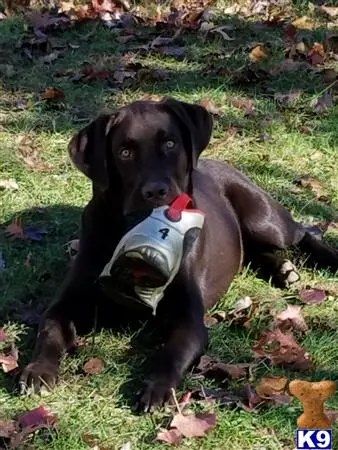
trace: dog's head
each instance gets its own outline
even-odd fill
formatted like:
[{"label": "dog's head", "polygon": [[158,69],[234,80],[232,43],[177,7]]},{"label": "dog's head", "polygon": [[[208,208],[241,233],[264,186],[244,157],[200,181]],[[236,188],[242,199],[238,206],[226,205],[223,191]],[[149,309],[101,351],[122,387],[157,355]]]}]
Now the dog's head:
[{"label": "dog's head", "polygon": [[196,166],[199,155],[209,143],[212,130],[212,120],[210,114],[202,106],[189,104],[171,99],[166,99],[160,102],[139,101],[122,108],[111,114],[102,115],[73,137],[69,145],[69,152],[72,160],[77,167],[93,181],[94,189],[109,190],[121,199],[124,214],[168,204],[180,193],[190,191],[191,173]]}]

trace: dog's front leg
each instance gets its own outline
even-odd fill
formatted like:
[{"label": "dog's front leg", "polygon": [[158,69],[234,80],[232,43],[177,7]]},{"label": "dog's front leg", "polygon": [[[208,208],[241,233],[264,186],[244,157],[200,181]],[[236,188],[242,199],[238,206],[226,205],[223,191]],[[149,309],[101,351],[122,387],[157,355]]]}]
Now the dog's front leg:
[{"label": "dog's front leg", "polygon": [[179,384],[188,368],[203,354],[207,345],[208,335],[203,319],[204,311],[202,300],[199,295],[192,295],[188,289],[181,291],[173,302],[173,307],[177,307],[174,320],[168,341],[155,357],[152,370],[146,380],[137,403],[137,409],[140,411],[149,412],[155,407],[163,405],[170,397],[172,388],[176,388]]},{"label": "dog's front leg", "polygon": [[[20,378],[21,393],[38,393],[44,387],[51,387],[55,384],[59,371],[60,359],[65,352],[74,346],[76,334],[75,326],[77,323],[79,314],[83,316],[86,311],[90,306],[87,301],[89,286],[83,281],[79,285],[77,277],[73,277],[64,283],[62,290],[55,301],[46,311],[40,321],[38,335],[33,355],[32,360],[23,371]],[[84,290],[84,284],[86,284],[86,288]]]},{"label": "dog's front leg", "polygon": [[44,314],[40,322],[38,335],[32,360],[21,373],[20,383],[22,392],[39,392],[42,386],[49,387],[54,385],[59,373],[60,360],[65,351],[71,349],[74,345],[77,326],[87,329],[93,326],[93,321],[95,309],[96,289],[95,282],[107,259],[104,249],[109,245],[103,246],[97,239],[92,241],[97,245],[91,245],[89,240],[82,239],[87,244],[81,246],[74,265],[55,300]]}]

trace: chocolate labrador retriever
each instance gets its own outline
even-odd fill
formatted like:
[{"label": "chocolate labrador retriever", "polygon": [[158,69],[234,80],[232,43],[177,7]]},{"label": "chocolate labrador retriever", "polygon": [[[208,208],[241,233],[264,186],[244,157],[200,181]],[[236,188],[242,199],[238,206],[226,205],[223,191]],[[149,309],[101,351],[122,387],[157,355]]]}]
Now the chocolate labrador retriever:
[{"label": "chocolate labrador retriever", "polygon": [[[156,321],[169,324],[170,332],[165,344],[156,355],[155,361],[138,399],[139,410],[146,411],[163,404],[169,397],[171,389],[178,385],[188,368],[199,358],[206,348],[208,337],[203,319],[204,311],[216,303],[227,290],[234,277],[241,268],[244,258],[256,263],[272,277],[287,284],[298,278],[295,267],[280,256],[276,250],[297,247],[307,255],[308,261],[318,266],[338,270],[338,251],[313,237],[299,224],[294,221],[289,212],[241,173],[224,162],[197,159],[209,143],[213,125],[211,116],[203,107],[185,103],[168,98],[160,102],[138,101],[109,114],[102,115],[76,135],[69,144],[69,153],[75,165],[92,180],[93,197],[83,211],[79,253],[71,270],[55,300],[45,313],[41,322],[32,362],[22,371],[21,382],[25,386],[33,386],[36,392],[44,384],[53,385],[58,376],[60,357],[73,346],[78,325],[86,317],[93,318],[93,305],[99,297],[97,279],[125,232],[127,216],[141,210],[151,210],[155,207],[168,204],[181,193],[188,192],[196,206],[205,213],[205,225],[186,255],[174,280],[167,288],[156,313]],[[115,299],[124,295],[116,289],[113,295]]]}]

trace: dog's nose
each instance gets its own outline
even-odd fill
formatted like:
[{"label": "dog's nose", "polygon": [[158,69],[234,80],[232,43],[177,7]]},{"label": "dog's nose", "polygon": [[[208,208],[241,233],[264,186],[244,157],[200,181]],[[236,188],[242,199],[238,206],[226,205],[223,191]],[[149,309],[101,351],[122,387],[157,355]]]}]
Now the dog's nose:
[{"label": "dog's nose", "polygon": [[142,194],[145,199],[151,201],[155,202],[158,201],[162,201],[166,199],[168,195],[169,191],[169,185],[165,182],[159,181],[155,181],[153,182],[149,182],[144,185],[142,189]]}]

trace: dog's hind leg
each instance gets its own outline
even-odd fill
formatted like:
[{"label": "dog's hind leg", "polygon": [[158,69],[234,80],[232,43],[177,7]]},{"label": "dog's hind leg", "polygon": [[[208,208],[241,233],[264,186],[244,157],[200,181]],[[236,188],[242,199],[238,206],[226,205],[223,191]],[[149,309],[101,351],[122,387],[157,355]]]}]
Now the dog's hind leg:
[{"label": "dog's hind leg", "polygon": [[[327,268],[333,271],[338,271],[338,250],[318,240],[312,236],[305,230],[303,226],[295,221],[288,210],[274,200],[265,192],[240,173],[236,171],[232,175],[233,179],[228,184],[226,188],[226,194],[237,214],[243,234],[244,240],[248,245],[248,248],[252,247],[262,254],[266,252],[270,253],[277,249],[284,250],[291,247],[297,247],[308,256],[308,262],[320,268]],[[279,260],[275,260],[271,267],[274,268]]]}]

